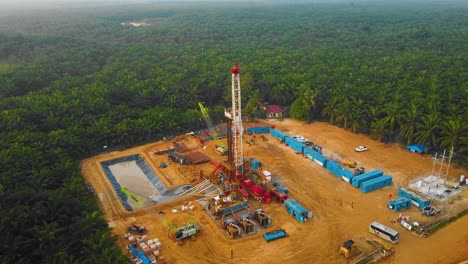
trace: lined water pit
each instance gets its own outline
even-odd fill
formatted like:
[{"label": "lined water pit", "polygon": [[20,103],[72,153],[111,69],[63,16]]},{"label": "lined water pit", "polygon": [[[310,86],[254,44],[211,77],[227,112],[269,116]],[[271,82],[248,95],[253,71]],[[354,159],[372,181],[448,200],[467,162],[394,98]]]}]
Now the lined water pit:
[{"label": "lined water pit", "polygon": [[101,162],[101,165],[106,175],[127,211],[131,211],[153,205],[154,204],[167,202],[181,197],[179,195],[193,186],[189,185],[183,185],[170,189],[166,186],[156,174],[143,157],[138,154],[135,154]]}]

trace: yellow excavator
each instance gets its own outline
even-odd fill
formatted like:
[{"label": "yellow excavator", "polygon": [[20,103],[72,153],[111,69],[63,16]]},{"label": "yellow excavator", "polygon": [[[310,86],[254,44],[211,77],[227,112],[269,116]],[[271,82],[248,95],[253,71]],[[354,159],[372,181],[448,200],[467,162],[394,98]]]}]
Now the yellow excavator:
[{"label": "yellow excavator", "polygon": [[352,160],[350,160],[346,162],[345,161],[344,165],[349,167],[351,168],[355,168],[357,166],[357,162]]},{"label": "yellow excavator", "polygon": [[356,244],[355,246],[355,242],[353,240],[349,240],[345,242],[342,245],[339,250],[339,254],[343,255],[346,258],[350,258],[359,254],[362,252]]}]

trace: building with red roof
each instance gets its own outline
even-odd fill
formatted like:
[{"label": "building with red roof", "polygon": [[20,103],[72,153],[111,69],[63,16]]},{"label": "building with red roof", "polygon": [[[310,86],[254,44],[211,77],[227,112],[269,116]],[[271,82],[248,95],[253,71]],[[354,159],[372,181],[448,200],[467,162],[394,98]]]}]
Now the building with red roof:
[{"label": "building with red roof", "polygon": [[283,116],[283,109],[281,106],[277,105],[268,105],[263,107],[266,112],[266,118],[282,118]]}]

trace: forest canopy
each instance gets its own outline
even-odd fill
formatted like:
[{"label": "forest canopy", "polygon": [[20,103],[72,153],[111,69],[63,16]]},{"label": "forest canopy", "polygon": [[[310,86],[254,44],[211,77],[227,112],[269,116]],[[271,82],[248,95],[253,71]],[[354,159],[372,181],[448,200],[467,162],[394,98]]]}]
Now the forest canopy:
[{"label": "forest canopy", "polygon": [[[246,3],[234,6],[228,3],[177,6],[158,4],[123,7],[45,11],[25,16],[14,14],[0,17],[0,232],[0,263],[83,263],[127,263],[128,259],[117,248],[97,205],[92,189],[84,183],[79,170],[80,160],[103,151],[104,144],[111,149],[121,149],[205,127],[198,106],[199,101],[209,107],[211,116],[215,121],[222,121],[224,107],[229,106],[230,68],[234,62],[241,62],[244,115],[251,118],[264,117],[260,107],[266,104],[278,104],[290,108],[290,116],[308,121],[321,120],[387,142],[424,143],[433,151],[454,148],[456,162],[466,168],[468,161],[467,99],[468,95],[468,6],[459,2],[440,4],[361,4],[357,3],[317,4],[270,4]],[[147,23],[136,28],[127,22]]]}]

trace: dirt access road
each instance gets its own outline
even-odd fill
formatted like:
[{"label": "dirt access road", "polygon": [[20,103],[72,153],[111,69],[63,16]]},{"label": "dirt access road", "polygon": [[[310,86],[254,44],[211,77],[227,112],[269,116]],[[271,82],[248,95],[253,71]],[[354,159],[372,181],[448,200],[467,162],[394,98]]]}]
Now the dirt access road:
[{"label": "dirt access road", "polygon": [[[128,212],[124,210],[99,166],[99,161],[136,153],[148,153],[148,149],[154,149],[156,143],[106,155],[94,157],[83,161],[82,168],[83,175],[95,188],[107,218],[115,225],[114,232],[119,238],[119,245],[124,249],[127,243],[123,237],[128,224],[135,222],[148,226],[150,237],[158,237],[163,243],[161,254],[178,263],[348,263],[337,252],[340,245],[346,240],[359,237],[373,237],[367,231],[369,223],[375,220],[387,225],[400,232],[400,243],[396,245],[396,254],[384,262],[389,263],[457,263],[468,258],[468,217],[462,218],[444,228],[428,238],[421,238],[391,222],[398,215],[386,208],[389,194],[397,195],[397,188],[406,185],[409,179],[425,175],[432,170],[431,158],[408,152],[395,145],[383,144],[364,135],[358,135],[324,123],[305,124],[301,122],[287,119],[268,123],[292,135],[300,134],[324,148],[325,153],[339,155],[343,160],[352,159],[357,161],[359,166],[364,166],[367,170],[380,169],[386,174],[392,175],[394,180],[393,185],[365,194],[330,173],[323,168],[298,154],[269,135],[265,135],[268,141],[257,138],[256,144],[252,146],[244,145],[244,156],[254,157],[262,161],[263,167],[281,178],[282,183],[288,187],[291,196],[314,213],[314,218],[303,224],[298,223],[277,203],[261,205],[273,220],[273,226],[269,230],[281,227],[289,233],[289,237],[269,243],[265,242],[261,236],[264,231],[252,236],[235,240],[229,239],[198,205],[194,212],[202,230],[195,240],[185,241],[182,246],[177,245],[169,238],[167,229],[161,224],[165,218],[179,225],[185,224],[189,217],[184,211],[173,215],[169,210],[181,205],[183,201],[177,201],[166,204],[156,205],[134,212]],[[468,202],[466,189],[457,200],[450,205],[452,211],[467,208]],[[421,222],[429,221],[413,208],[403,213]],[[205,149],[196,149],[216,159],[221,158],[212,150],[214,142],[208,142]],[[359,145],[367,145],[369,152],[357,153],[353,149]],[[449,179],[452,180],[465,172],[451,169]],[[206,172],[210,171],[210,164],[200,168]],[[159,215],[158,211],[164,211],[166,215]],[[264,121],[255,125],[264,125]]]}]

